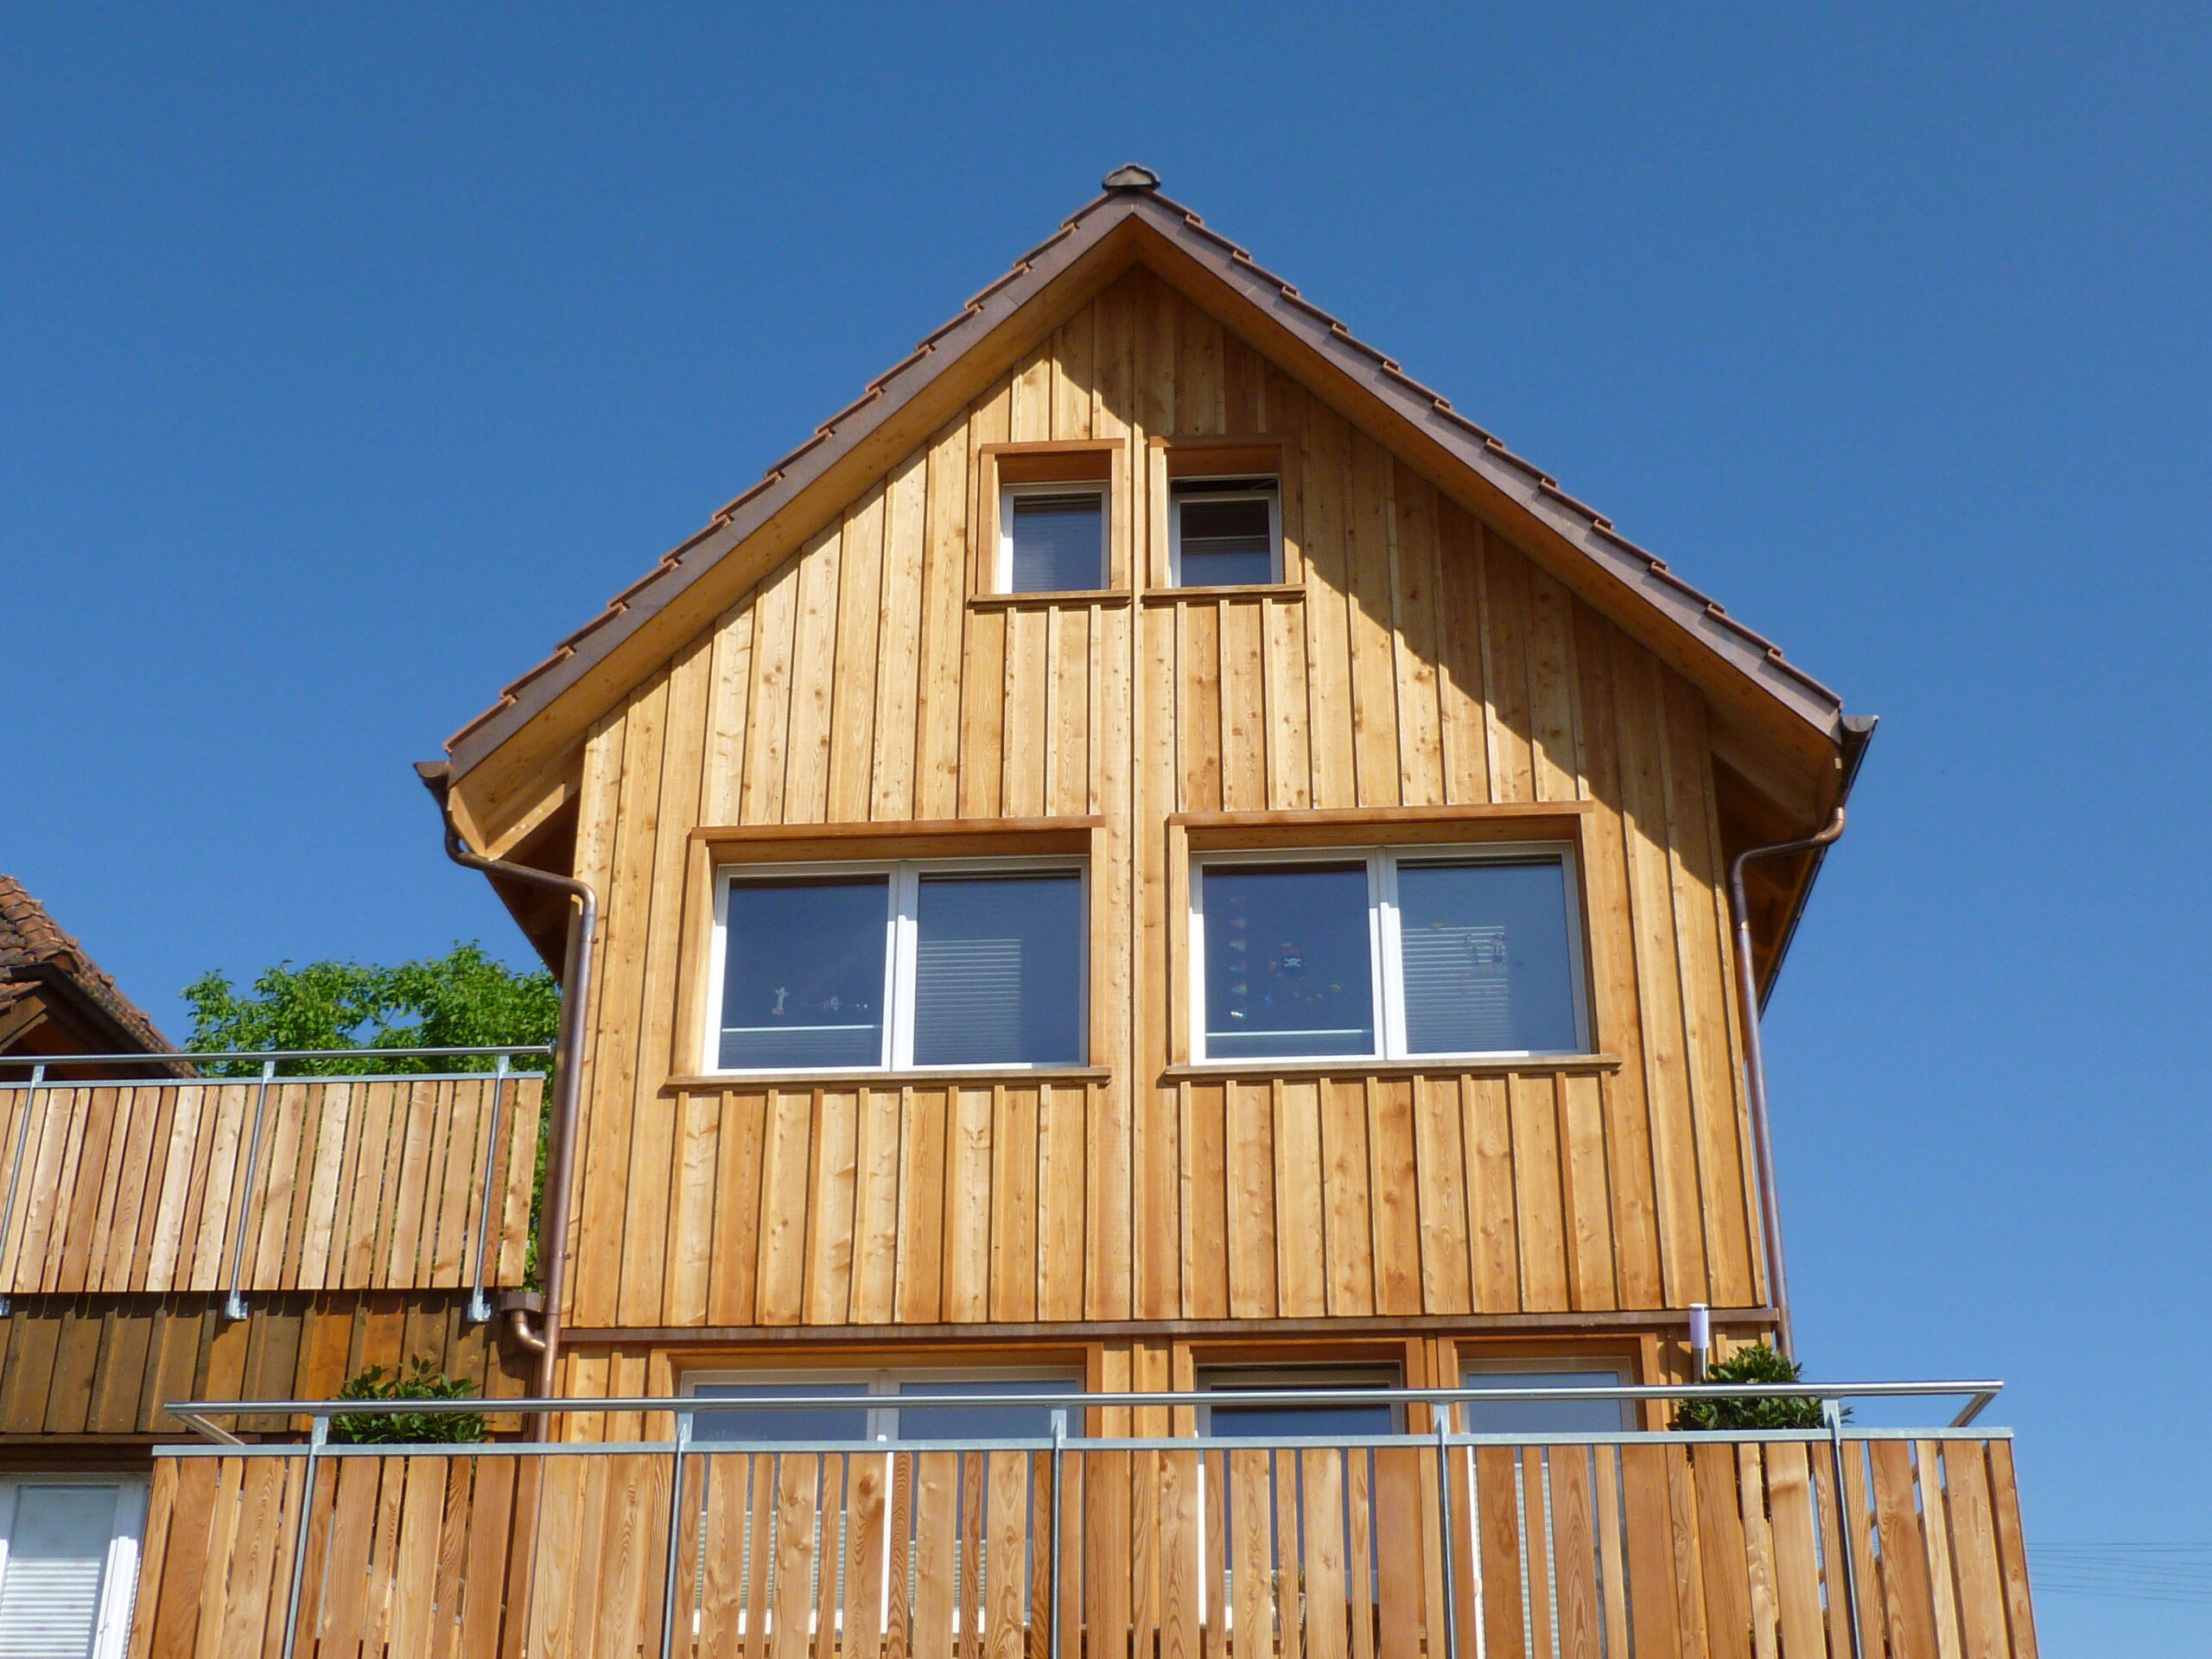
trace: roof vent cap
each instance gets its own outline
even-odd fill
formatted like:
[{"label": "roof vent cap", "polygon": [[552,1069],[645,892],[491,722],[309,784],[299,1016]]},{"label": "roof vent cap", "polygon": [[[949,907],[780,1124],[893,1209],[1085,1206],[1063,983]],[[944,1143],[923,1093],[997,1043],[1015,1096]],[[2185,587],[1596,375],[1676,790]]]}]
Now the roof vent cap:
[{"label": "roof vent cap", "polygon": [[1156,189],[1160,182],[1159,174],[1140,164],[1132,162],[1124,164],[1107,175],[1103,181],[1103,188],[1109,192],[1122,191],[1148,191]]}]

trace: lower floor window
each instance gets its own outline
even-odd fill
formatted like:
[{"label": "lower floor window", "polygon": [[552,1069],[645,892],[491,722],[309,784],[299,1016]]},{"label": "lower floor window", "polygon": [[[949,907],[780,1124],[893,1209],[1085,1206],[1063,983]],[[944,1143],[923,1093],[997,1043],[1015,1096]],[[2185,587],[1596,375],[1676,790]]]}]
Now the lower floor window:
[{"label": "lower floor window", "polygon": [[0,1659],[121,1659],[127,1647],[146,1498],[145,1486],[137,1480],[97,1480],[35,1474],[0,1478]]},{"label": "lower floor window", "polygon": [[[700,1398],[744,1398],[794,1402],[788,1405],[741,1405],[696,1414],[692,1433],[695,1442],[802,1442],[831,1440],[920,1440],[959,1441],[1051,1437],[1052,1406],[980,1402],[1022,1396],[1062,1396],[1082,1390],[1081,1378],[1071,1372],[861,1371],[828,1378],[817,1373],[804,1381],[785,1380],[790,1374],[752,1379],[695,1381],[690,1392]],[[1081,1433],[1082,1413],[1069,1410],[1067,1433]]]},{"label": "lower floor window", "polygon": [[[1637,1427],[1634,1402],[1611,1399],[1554,1399],[1462,1401],[1458,1407],[1459,1432],[1483,1434],[1606,1433]],[[1630,1381],[1614,1363],[1532,1359],[1525,1361],[1478,1362],[1465,1369],[1461,1386],[1469,1389],[1551,1389],[1618,1388]]]}]

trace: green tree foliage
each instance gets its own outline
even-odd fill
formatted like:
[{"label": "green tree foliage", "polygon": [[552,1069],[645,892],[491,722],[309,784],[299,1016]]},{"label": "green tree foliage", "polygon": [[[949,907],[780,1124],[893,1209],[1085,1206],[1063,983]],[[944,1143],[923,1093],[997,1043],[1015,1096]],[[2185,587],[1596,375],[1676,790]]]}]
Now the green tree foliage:
[{"label": "green tree foliage", "polygon": [[[1678,1408],[1672,1426],[1676,1430],[1818,1429],[1824,1426],[1821,1401],[1814,1396],[1686,1400]],[[1710,1366],[1706,1381],[1714,1384],[1779,1384],[1802,1382],[1802,1366],[1762,1343],[1742,1349]]]},{"label": "green tree foliage", "polygon": [[[485,1418],[479,1413],[429,1413],[408,1412],[339,1415],[332,1419],[330,1440],[340,1444],[396,1444],[416,1445],[481,1442],[486,1437]],[[463,1400],[474,1396],[475,1384],[435,1373],[428,1359],[418,1356],[401,1372],[387,1377],[382,1365],[372,1365],[346,1381],[336,1397],[348,1401]]]},{"label": "green tree foliage", "polygon": [[[288,960],[262,972],[243,993],[224,975],[212,970],[183,988],[192,1011],[194,1051],[226,1051],[479,1046],[502,1044],[550,1044],[555,1038],[559,1015],[559,990],[547,971],[520,973],[489,957],[477,943],[456,944],[449,954],[386,967],[324,961],[295,968]],[[287,1076],[491,1068],[492,1060],[346,1060],[283,1062]],[[211,1067],[221,1074],[248,1075],[258,1069],[250,1061]],[[542,1057],[516,1057],[518,1069],[545,1070]]]}]

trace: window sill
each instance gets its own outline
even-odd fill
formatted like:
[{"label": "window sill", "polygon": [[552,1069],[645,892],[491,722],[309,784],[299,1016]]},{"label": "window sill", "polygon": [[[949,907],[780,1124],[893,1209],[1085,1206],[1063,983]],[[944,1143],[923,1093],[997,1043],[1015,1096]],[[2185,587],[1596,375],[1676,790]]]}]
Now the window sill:
[{"label": "window sill", "polygon": [[879,1088],[931,1085],[970,1088],[1005,1084],[1019,1086],[1074,1085],[1109,1080],[1113,1072],[1106,1066],[1058,1066],[1033,1068],[991,1067],[890,1071],[806,1071],[683,1075],[668,1077],[660,1091],[730,1092],[758,1087],[817,1089],[842,1092]]},{"label": "window sill", "polygon": [[1260,584],[1154,588],[1146,590],[1140,597],[1141,604],[1147,607],[1166,606],[1186,601],[1194,602],[1262,599],[1302,600],[1307,593],[1304,585],[1297,583],[1270,583]]},{"label": "window sill", "polygon": [[970,609],[994,610],[1046,609],[1082,606],[1100,607],[1120,607],[1130,604],[1133,595],[1127,590],[1096,589],[982,594],[970,594],[966,601]]},{"label": "window sill", "polygon": [[1586,1073],[1618,1071],[1623,1063],[1618,1055],[1600,1053],[1461,1058],[1427,1056],[1414,1059],[1343,1058],[1269,1060],[1265,1058],[1193,1062],[1164,1067],[1159,1075],[1162,1082],[1379,1077],[1392,1077],[1523,1075],[1535,1073]]}]

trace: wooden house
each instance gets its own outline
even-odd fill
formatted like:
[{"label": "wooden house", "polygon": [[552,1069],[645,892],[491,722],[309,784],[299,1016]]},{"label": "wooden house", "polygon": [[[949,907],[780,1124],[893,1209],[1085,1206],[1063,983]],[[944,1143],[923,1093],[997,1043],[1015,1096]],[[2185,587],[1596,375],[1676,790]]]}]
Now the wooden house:
[{"label": "wooden house", "polygon": [[[534,1442],[385,1459],[297,1438],[313,1414],[229,1420],[283,1443],[177,1450],[156,1462],[137,1630],[147,1652],[741,1653],[748,1659],[1429,1659],[1534,1655],[2032,1653],[2009,1442],[2000,1430],[1800,1431],[1681,1441],[1662,1403],[1622,1392],[1689,1381],[1694,1309],[1726,1345],[1783,1336],[1788,1325],[1751,1014],[1778,970],[1872,723],[1159,188],[1134,166],[522,679],[425,767],[457,859],[485,872],[566,987],[541,1231],[543,1299],[516,1294],[493,1389],[556,1398]],[[236,1188],[274,1263],[319,1233],[311,1147],[366,1170],[344,1126],[294,1136],[302,1193]],[[379,1260],[446,1232],[370,1205]],[[504,1215],[527,1205],[527,1173],[505,1154]]]}]

